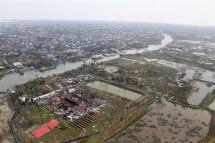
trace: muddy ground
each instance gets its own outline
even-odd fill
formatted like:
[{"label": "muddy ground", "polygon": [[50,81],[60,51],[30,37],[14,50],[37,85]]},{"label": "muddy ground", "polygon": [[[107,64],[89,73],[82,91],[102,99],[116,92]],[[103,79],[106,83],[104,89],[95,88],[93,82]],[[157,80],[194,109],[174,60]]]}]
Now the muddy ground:
[{"label": "muddy ground", "polygon": [[9,119],[12,112],[7,103],[6,94],[0,94],[0,142],[3,143],[12,143],[13,141],[12,137],[8,123],[8,119]]}]

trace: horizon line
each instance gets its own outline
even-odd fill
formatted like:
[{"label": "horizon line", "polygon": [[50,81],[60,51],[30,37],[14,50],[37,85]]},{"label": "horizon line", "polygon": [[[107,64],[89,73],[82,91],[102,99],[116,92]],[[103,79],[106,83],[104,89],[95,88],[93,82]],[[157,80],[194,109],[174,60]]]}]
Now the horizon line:
[{"label": "horizon line", "polygon": [[163,25],[180,26],[198,27],[207,28],[215,28],[215,26],[210,25],[206,25],[190,24],[174,23],[161,22],[157,22],[143,21],[136,21],[120,20],[87,20],[89,19],[84,20],[80,19],[81,20],[75,19],[0,19],[0,23],[3,22],[10,22],[27,21],[48,21],[46,22],[51,21],[60,21],[81,22],[103,22],[112,23],[110,22],[117,23],[134,23],[151,24],[155,24],[159,25],[159,24]]}]

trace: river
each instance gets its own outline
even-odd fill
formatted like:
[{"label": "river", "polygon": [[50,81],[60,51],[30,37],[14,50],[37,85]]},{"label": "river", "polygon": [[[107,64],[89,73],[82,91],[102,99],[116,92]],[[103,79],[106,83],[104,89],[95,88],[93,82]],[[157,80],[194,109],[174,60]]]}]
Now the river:
[{"label": "river", "polygon": [[[59,74],[62,73],[76,69],[80,67],[84,64],[84,61],[80,61],[76,62],[63,64],[58,65],[57,68],[41,72],[37,70],[30,70],[25,72],[24,75],[21,75],[17,73],[13,73],[5,75],[0,81],[0,92],[4,92],[8,89],[10,90],[15,86],[23,84],[29,81],[40,77],[44,77],[51,76],[55,74]],[[159,45],[150,45],[146,48],[135,50],[134,51],[128,50],[122,51],[125,52],[127,54],[135,54],[144,52],[148,52],[158,50],[164,47],[173,41],[173,40],[170,35],[164,34],[163,33],[164,38],[161,42],[161,44]],[[108,61],[114,59],[116,59],[120,57],[120,54],[116,54],[115,56],[105,57],[102,59],[97,61],[97,62],[101,62]],[[85,63],[89,63],[93,61],[90,59],[89,59],[85,61]]]},{"label": "river", "polygon": [[129,55],[127,54],[134,55],[140,53],[146,52],[150,52],[158,50],[164,47],[173,41],[172,37],[170,35],[164,34],[162,32],[162,34],[164,37],[164,39],[162,40],[160,45],[150,45],[146,48],[138,49],[132,49],[124,50],[122,51],[122,55]]}]

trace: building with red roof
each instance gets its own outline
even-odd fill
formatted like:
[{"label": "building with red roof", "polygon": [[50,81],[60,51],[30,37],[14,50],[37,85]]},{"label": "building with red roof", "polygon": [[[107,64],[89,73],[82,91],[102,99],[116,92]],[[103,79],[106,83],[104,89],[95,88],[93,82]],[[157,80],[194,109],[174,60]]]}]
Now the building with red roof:
[{"label": "building with red roof", "polygon": [[47,128],[53,129],[57,127],[59,125],[59,121],[55,119],[51,119],[46,125],[49,127]]},{"label": "building with red roof", "polygon": [[33,136],[37,137],[38,138],[42,137],[43,136],[49,132],[50,132],[50,129],[45,125],[41,126],[40,128],[38,128],[35,130],[31,132]]},{"label": "building with red roof", "polygon": [[52,119],[46,124],[45,124],[31,132],[33,136],[37,137],[38,138],[39,138],[50,132],[51,130],[55,128],[59,125],[59,121],[56,119]]}]

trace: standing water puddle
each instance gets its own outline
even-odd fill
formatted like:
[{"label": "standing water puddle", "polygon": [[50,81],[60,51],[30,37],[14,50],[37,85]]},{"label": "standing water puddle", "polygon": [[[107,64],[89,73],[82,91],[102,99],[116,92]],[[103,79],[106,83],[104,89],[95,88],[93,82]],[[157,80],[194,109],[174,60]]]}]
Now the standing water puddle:
[{"label": "standing water puddle", "polygon": [[208,87],[206,83],[200,82],[196,82],[194,85],[197,89],[198,87],[198,91],[192,92],[192,93],[188,99],[187,102],[192,105],[199,105],[202,101],[206,97],[208,93],[212,92],[214,88],[212,85],[212,87]]},{"label": "standing water puddle", "polygon": [[128,90],[121,88],[115,86],[104,82],[98,81],[93,81],[95,82],[91,82],[86,85],[88,86],[92,88],[93,88],[107,92],[117,95],[121,97],[123,97],[131,100],[135,100],[142,96],[142,95]]}]

